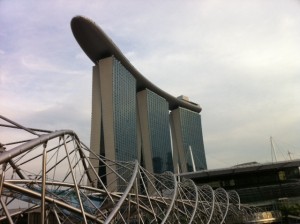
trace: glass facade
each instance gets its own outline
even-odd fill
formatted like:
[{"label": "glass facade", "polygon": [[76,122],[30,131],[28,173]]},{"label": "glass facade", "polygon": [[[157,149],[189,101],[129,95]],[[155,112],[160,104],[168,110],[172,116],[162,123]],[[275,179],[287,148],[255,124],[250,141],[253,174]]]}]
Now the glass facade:
[{"label": "glass facade", "polygon": [[150,141],[152,152],[152,158],[154,173],[161,173],[167,171],[173,172],[172,152],[171,147],[171,143],[169,123],[169,114],[168,103],[166,100],[150,90],[146,90],[147,92],[147,108],[149,127]]},{"label": "glass facade", "polygon": [[[110,57],[101,61],[100,68],[100,80],[102,80],[101,93],[102,102],[101,133],[99,145],[101,155],[105,156],[112,160],[130,162],[140,159],[143,164],[155,173],[162,173],[166,171],[174,172],[173,164],[180,164],[186,171],[191,172],[195,170],[202,170],[207,168],[202,135],[201,118],[199,113],[186,109],[180,107],[176,109],[176,118],[174,121],[179,128],[177,137],[180,145],[175,155],[175,160],[181,159],[179,161],[173,161],[172,143],[171,138],[169,102],[163,97],[146,88],[137,94],[137,79],[114,57]],[[138,100],[142,101],[138,104]],[[177,153],[180,152],[180,157]]]},{"label": "glass facade", "polygon": [[113,108],[114,123],[115,145],[116,161],[133,161],[137,159],[137,115],[136,106],[137,108],[136,99],[136,81],[134,77],[125,68],[119,61],[113,58]]},{"label": "glass facade", "polygon": [[203,139],[202,130],[201,119],[200,114],[183,108],[179,108],[180,112],[180,119],[182,135],[183,147],[184,152],[186,160],[187,170],[190,172],[194,171],[193,168],[193,161],[194,159],[194,164],[197,171],[200,170],[207,169],[206,159],[205,155]]}]

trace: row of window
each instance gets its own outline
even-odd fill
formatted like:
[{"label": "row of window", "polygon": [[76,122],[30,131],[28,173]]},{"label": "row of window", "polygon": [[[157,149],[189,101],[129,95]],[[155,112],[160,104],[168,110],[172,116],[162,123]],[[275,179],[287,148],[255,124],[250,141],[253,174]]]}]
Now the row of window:
[{"label": "row of window", "polygon": [[192,172],[194,168],[192,167],[195,166],[196,170],[200,170],[207,169],[206,159],[205,155],[203,139],[202,134],[202,129],[201,120],[199,114],[188,110],[183,108],[180,108],[180,118],[182,130],[182,139],[183,137],[185,155],[187,159],[187,163],[188,171]]},{"label": "row of window", "polygon": [[116,160],[121,161],[134,161],[137,157],[137,144],[136,137],[137,133],[136,128],[137,125],[136,120],[136,90],[135,92],[136,81],[132,75],[124,68],[120,62],[115,59],[113,61],[113,94],[114,116],[115,143],[116,151]]},{"label": "row of window", "polygon": [[274,185],[288,183],[298,183],[300,177],[299,168],[297,167],[291,167],[287,168],[283,168],[279,170],[275,169],[274,170],[255,172],[240,174],[236,174],[226,175],[211,177],[210,179],[204,178],[194,180],[198,183],[207,183],[214,188],[222,187],[226,189],[234,188],[234,189],[254,187],[259,186]]},{"label": "row of window", "polygon": [[[137,158],[137,113],[136,90],[136,80],[128,70],[117,60],[113,57],[113,94],[114,116],[114,121],[116,160],[123,161],[131,161]],[[169,119],[169,106],[167,101],[163,98],[150,90],[147,90],[147,107],[150,143],[152,150],[152,157],[154,172],[159,173],[166,171],[173,171],[172,152]],[[196,170],[207,169],[203,143],[201,122],[199,114],[186,109],[180,108],[182,133],[185,153],[188,169],[188,171],[193,171],[193,166],[195,166]],[[189,148],[191,148],[192,153],[190,153]]]}]

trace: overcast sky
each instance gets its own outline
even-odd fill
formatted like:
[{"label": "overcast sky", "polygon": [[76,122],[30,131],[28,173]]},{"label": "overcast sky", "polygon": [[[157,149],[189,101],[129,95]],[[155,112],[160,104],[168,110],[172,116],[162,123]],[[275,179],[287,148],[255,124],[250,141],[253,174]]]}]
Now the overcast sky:
[{"label": "overcast sky", "polygon": [[175,96],[185,95],[202,106],[202,121],[205,149],[209,168],[226,167],[251,161],[264,162],[271,161],[270,135],[274,138],[279,160],[288,159],[288,150],[293,158],[300,158],[300,0],[250,0],[246,1],[234,0],[209,0],[187,1],[178,0],[150,1],[101,1],[81,1],[77,0],[67,1],[0,0],[0,114],[16,121],[26,126],[53,130],[66,129],[73,129],[87,145],[89,144],[91,105],[91,72],[93,64],[80,48],[73,36],[70,27],[70,20],[77,15],[83,15],[96,22],[111,38],[137,69],[148,79],[165,91]]}]

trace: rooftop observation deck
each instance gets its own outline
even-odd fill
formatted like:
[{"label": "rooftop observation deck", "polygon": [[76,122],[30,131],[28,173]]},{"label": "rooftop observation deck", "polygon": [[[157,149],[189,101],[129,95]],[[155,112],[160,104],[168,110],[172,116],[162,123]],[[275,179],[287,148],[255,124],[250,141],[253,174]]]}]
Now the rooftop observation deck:
[{"label": "rooftop observation deck", "polygon": [[172,110],[181,107],[191,110],[195,112],[200,113],[202,109],[198,104],[189,101],[181,100],[167,93],[152,83],[141,74],[129,61],[124,55],[121,51],[113,42],[104,32],[103,30],[92,21],[84,17],[80,16],[77,16],[72,19],[71,24],[72,31],[74,36],[78,43],[89,58],[96,64],[100,60],[107,57],[113,56],[120,61],[123,66],[134,76],[137,82],[137,91],[140,91],[146,88],[154,92],[167,100],[169,104],[169,109]]}]

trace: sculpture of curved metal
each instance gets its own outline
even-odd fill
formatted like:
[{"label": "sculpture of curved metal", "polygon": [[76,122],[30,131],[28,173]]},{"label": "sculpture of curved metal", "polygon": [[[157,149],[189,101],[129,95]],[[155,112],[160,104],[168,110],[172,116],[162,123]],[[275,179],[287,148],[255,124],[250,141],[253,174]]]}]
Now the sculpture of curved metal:
[{"label": "sculpture of curved metal", "polygon": [[[10,141],[0,145],[1,150],[0,159],[1,168],[0,183],[1,200],[0,213],[0,222],[5,220],[9,223],[17,223],[21,216],[36,211],[40,214],[40,223],[45,223],[51,217],[54,223],[197,223],[225,223],[228,216],[231,220],[239,220],[244,213],[251,214],[251,209],[241,206],[238,194],[234,191],[227,192],[220,188],[214,191],[209,185],[197,186],[192,180],[180,178],[169,172],[158,174],[149,173],[136,161],[131,162],[111,161],[98,155],[93,155],[89,148],[84,145],[73,131],[65,130],[53,132],[26,128],[0,115],[1,122],[0,127],[1,138]],[[98,168],[91,165],[91,158],[99,161],[99,170],[107,170],[101,173],[96,172]],[[106,181],[112,173],[115,178],[111,184]]]}]

